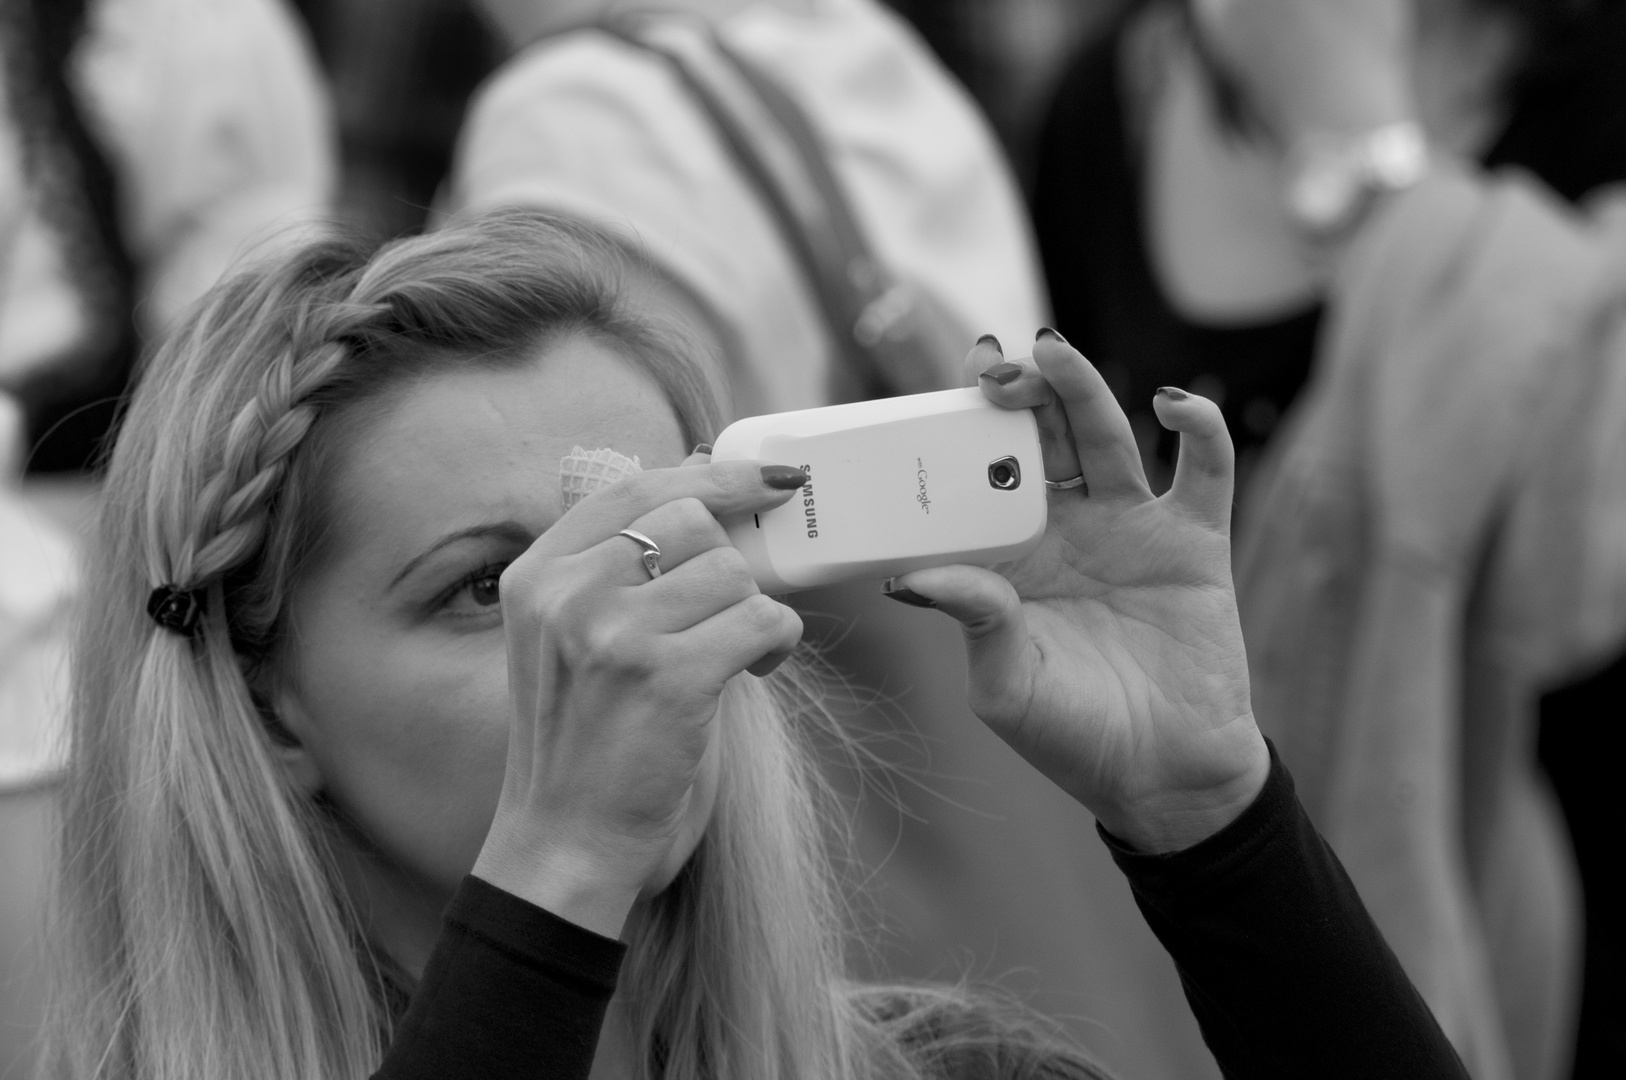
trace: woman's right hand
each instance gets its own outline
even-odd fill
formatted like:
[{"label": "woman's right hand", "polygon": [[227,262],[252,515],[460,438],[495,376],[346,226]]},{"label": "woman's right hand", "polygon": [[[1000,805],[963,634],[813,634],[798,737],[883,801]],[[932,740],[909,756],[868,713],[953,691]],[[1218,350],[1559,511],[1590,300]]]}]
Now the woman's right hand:
[{"label": "woman's right hand", "polygon": [[[742,670],[765,674],[801,640],[802,624],[793,610],[761,594],[717,517],[761,511],[783,503],[801,483],[799,472],[748,462],[708,463],[700,456],[679,468],[644,472],[596,492],[562,517],[501,575],[501,596],[513,712],[505,779],[496,814],[473,873],[489,882],[595,932],[616,937],[633,902],[704,829],[690,811],[696,783],[714,743],[714,723],[724,685]],[[618,532],[629,527],[656,541],[663,575],[652,580],[641,561],[641,545]]]}]

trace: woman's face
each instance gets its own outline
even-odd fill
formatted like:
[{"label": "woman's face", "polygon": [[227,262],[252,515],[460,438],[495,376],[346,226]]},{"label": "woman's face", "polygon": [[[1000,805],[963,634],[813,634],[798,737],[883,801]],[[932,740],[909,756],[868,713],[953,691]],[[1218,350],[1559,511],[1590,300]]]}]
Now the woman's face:
[{"label": "woman's face", "polygon": [[[551,344],[534,362],[508,370],[465,369],[429,378],[362,409],[340,450],[329,501],[334,518],[323,556],[293,591],[290,643],[275,700],[280,718],[302,745],[290,754],[297,776],[330,799],[364,838],[370,865],[436,909],[474,864],[493,817],[504,773],[510,716],[505,643],[496,587],[499,573],[562,514],[558,463],[575,446],[613,448],[650,468],[677,465],[686,455],[679,426],[661,390],[627,361],[589,338],[573,337]],[[672,855],[671,875],[686,861],[710,816],[717,781],[714,745],[691,803],[691,830]]]}]

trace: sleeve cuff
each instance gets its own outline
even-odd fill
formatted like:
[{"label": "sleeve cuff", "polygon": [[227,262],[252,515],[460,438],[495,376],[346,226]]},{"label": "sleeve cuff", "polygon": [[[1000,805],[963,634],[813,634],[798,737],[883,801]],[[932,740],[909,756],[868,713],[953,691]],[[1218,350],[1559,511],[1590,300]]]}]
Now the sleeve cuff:
[{"label": "sleeve cuff", "polygon": [[535,1075],[539,1062],[544,1076],[580,1080],[589,1076],[603,1018],[615,986],[625,946],[576,925],[471,875],[463,880],[444,916],[445,928],[374,1080],[484,1080]]},{"label": "sleeve cuff", "polygon": [[472,875],[466,876],[443,917],[448,925],[527,966],[545,968],[556,977],[568,977],[587,993],[607,996],[614,991],[626,945],[582,927]]},{"label": "sleeve cuff", "polygon": [[1271,764],[1264,785],[1252,804],[1236,819],[1211,836],[1190,847],[1174,852],[1154,854],[1139,852],[1097,824],[1097,831],[1120,869],[1140,891],[1153,895],[1176,890],[1198,880],[1211,881],[1246,863],[1255,854],[1268,848],[1273,838],[1296,825],[1298,809],[1294,785],[1273,744],[1266,739]]}]

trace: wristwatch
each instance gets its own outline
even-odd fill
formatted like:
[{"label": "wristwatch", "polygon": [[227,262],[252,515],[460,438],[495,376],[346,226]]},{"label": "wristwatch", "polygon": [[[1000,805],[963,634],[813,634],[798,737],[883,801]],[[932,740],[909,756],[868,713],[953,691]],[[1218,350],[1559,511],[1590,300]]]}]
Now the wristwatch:
[{"label": "wristwatch", "polygon": [[1419,123],[1405,120],[1357,133],[1319,133],[1299,139],[1288,155],[1285,199],[1288,213],[1295,226],[1313,240],[1333,239],[1351,230],[1381,196],[1410,188],[1427,174],[1429,159],[1427,140]]}]

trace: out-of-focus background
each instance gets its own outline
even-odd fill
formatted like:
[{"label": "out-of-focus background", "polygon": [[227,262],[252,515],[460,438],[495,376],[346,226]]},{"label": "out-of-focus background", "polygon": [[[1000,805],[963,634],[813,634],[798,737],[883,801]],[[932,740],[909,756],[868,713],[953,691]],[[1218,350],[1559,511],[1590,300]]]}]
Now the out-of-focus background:
[{"label": "out-of-focus background", "polygon": [[[447,173],[454,144],[470,94],[506,57],[506,49],[469,0],[292,0],[308,24],[323,65],[331,81],[341,145],[342,173],[341,205],[346,217],[372,236],[389,237],[422,227],[438,186]],[[905,16],[985,109],[1025,185],[1031,182],[1043,112],[1066,59],[1128,0],[895,0],[889,5]]]}]

